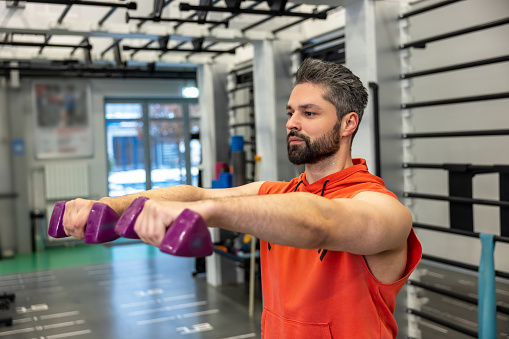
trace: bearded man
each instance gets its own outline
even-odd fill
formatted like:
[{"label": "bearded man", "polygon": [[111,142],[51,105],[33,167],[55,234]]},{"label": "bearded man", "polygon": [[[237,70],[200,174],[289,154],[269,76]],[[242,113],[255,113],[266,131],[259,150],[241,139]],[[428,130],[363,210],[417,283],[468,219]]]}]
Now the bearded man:
[{"label": "bearded man", "polygon": [[[344,66],[307,58],[297,72],[296,81],[287,105],[287,133],[288,155],[291,163],[305,165],[305,172],[289,182],[264,181],[226,189],[205,189],[182,185],[152,190],[122,197],[100,199],[121,214],[137,196],[150,197],[136,221],[135,230],[144,242],[159,247],[167,228],[184,209],[190,209],[200,214],[208,226],[254,235],[261,239],[261,265],[263,298],[262,339],[297,338],[396,338],[398,330],[393,314],[396,296],[421,258],[422,248],[413,231],[411,214],[385,186],[383,180],[368,172],[365,160],[351,158],[351,145],[367,103],[367,92],[359,78]],[[80,239],[84,238],[84,229],[93,201],[78,199],[67,203],[63,220],[66,233]]]}]

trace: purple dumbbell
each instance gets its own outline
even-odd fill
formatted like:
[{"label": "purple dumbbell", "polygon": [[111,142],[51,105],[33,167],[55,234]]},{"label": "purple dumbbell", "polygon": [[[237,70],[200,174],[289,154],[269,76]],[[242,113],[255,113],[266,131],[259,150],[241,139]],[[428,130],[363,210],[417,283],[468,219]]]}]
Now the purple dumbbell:
[{"label": "purple dumbbell", "polygon": [[[115,240],[121,237],[113,230],[119,218],[118,214],[106,204],[96,202],[92,206],[87,222],[85,230],[85,243],[90,244],[96,244],[103,243]],[[50,221],[48,232],[49,236],[56,238],[62,238],[67,237],[63,225],[63,217],[65,210],[66,201],[58,201],[55,205]]]},{"label": "purple dumbbell", "polygon": [[[177,256],[190,257],[204,257],[213,254],[213,247],[209,231],[205,223],[200,214],[186,208],[173,222],[168,228],[162,242],[159,247],[162,252]],[[134,226],[138,216],[142,210],[144,205],[148,198],[144,197],[137,197],[123,213],[115,227],[115,232],[123,237],[134,239],[139,238],[134,230]]]}]

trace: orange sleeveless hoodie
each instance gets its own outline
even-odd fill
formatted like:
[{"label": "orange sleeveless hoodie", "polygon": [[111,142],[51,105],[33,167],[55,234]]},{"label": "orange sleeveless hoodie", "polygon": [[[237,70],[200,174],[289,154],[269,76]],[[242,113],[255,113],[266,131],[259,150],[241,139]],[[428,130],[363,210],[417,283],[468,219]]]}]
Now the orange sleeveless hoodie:
[{"label": "orange sleeveless hoodie", "polygon": [[[369,271],[363,256],[340,251],[331,251],[316,249],[301,249],[273,244],[261,240],[261,263],[263,298],[264,308],[262,318],[262,339],[318,339],[327,338],[356,339],[395,338],[399,330],[393,316],[396,296],[420,260],[422,253],[422,248],[412,229],[407,241],[408,245],[407,264],[402,279],[390,284],[383,284],[376,280]],[[397,197],[386,189],[383,180],[369,173],[364,159],[353,159],[354,165],[324,178],[312,184],[308,184],[304,173],[287,183],[281,182],[265,182],[259,190],[259,194],[279,194],[296,191],[322,195],[327,198],[351,198],[362,191],[374,191]]]}]

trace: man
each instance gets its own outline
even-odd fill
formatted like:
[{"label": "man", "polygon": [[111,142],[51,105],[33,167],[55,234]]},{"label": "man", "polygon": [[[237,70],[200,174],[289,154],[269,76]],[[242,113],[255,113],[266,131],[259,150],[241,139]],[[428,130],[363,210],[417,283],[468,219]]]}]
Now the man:
[{"label": "man", "polygon": [[[396,338],[397,328],[393,315],[396,295],[420,259],[423,250],[411,228],[412,222],[411,214],[384,185],[381,179],[368,173],[364,159],[351,159],[351,143],[363,114],[367,101],[367,93],[359,79],[345,67],[331,63],[310,59],[306,59],[296,75],[296,83],[287,105],[288,121],[286,125],[289,158],[294,164],[305,164],[305,172],[290,182],[257,182],[229,189],[210,190],[180,185],[122,197],[100,199],[121,214],[135,197],[141,195],[151,198],[145,205],[136,222],[135,229],[144,242],[158,247],[163,238],[166,228],[186,207],[201,214],[207,225],[254,235],[261,239],[261,257],[264,310],[262,318],[262,338]],[[67,233],[81,239],[84,237],[84,225],[93,202],[79,199],[67,203],[63,222]]]}]

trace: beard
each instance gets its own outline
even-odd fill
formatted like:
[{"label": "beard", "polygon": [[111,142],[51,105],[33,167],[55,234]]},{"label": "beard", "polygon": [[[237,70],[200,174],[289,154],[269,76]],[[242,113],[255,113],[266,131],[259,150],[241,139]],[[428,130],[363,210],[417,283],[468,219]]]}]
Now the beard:
[{"label": "beard", "polygon": [[[288,157],[291,162],[296,165],[309,164],[315,164],[335,154],[340,149],[340,123],[338,120],[331,131],[313,141],[306,135],[300,133],[292,130],[287,134],[287,145]],[[303,140],[304,142],[297,145],[289,145],[289,139],[292,135]]]}]

